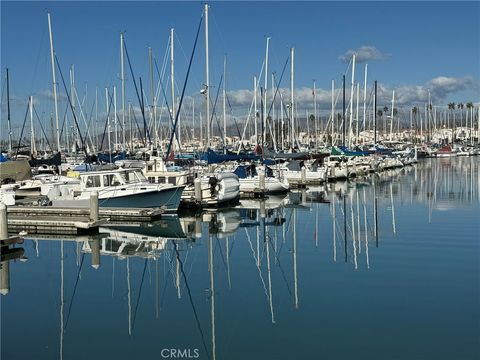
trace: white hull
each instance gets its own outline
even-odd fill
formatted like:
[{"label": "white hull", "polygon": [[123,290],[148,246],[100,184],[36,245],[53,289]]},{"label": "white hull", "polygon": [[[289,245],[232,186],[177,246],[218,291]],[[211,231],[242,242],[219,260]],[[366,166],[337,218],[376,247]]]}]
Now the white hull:
[{"label": "white hull", "polygon": [[[276,193],[287,192],[289,189],[289,185],[287,182],[283,182],[276,178],[270,177],[266,177],[264,180],[264,193]],[[254,176],[254,177],[242,179],[239,179],[240,183],[240,192],[253,192],[261,190],[260,184],[260,180],[259,176]]]},{"label": "white hull", "polygon": [[6,184],[0,186],[0,201],[4,204],[8,206],[15,205],[15,190],[18,185],[14,184]]},{"label": "white hull", "polygon": [[323,168],[320,168],[316,171],[312,171],[306,170],[303,179],[302,171],[289,170],[282,170],[282,176],[290,183],[302,183],[304,178],[305,184],[320,184],[326,180],[326,173]]},{"label": "white hull", "polygon": [[[200,179],[201,201],[204,206],[219,206],[226,203],[233,202],[239,199],[240,191],[240,183],[238,178],[235,174],[228,172],[222,172],[220,173],[212,173],[203,175]],[[185,189],[182,196],[182,200],[187,203],[191,203],[196,201],[194,184],[189,184]]]}]

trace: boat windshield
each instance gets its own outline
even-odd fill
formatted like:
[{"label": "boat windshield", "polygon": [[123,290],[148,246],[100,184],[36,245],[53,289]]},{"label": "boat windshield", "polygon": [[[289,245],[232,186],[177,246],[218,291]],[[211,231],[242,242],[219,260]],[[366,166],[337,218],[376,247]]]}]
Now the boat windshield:
[{"label": "boat windshield", "polygon": [[143,174],[139,171],[126,171],[128,172],[120,173],[120,174],[123,179],[124,179],[125,183],[129,183],[146,182],[147,180]]}]

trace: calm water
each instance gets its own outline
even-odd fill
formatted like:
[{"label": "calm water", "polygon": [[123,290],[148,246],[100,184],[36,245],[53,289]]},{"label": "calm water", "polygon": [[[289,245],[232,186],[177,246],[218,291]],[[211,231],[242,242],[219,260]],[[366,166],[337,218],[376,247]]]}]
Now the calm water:
[{"label": "calm water", "polygon": [[157,359],[168,358],[237,359],[475,359],[480,357],[480,236],[479,224],[480,194],[479,157],[451,159],[428,159],[413,167],[386,173],[355,182],[332,184],[282,198],[272,197],[265,203],[246,200],[241,208],[195,216],[162,220],[148,227],[122,226],[102,230],[103,235],[94,238],[41,239],[28,237],[22,245],[27,261],[11,261],[9,265],[10,290],[1,300],[1,359]]}]

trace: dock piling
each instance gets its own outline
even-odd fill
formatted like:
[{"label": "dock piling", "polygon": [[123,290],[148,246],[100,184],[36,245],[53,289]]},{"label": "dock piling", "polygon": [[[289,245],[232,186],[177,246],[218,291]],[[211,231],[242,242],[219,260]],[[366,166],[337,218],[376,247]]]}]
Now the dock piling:
[{"label": "dock piling", "polygon": [[201,203],[202,199],[201,181],[199,178],[195,178],[194,181],[194,192],[195,200],[199,203]]},{"label": "dock piling", "polygon": [[8,237],[8,229],[7,210],[7,206],[2,202],[0,202],[0,240],[6,240]]},{"label": "dock piling", "polygon": [[99,219],[99,210],[98,197],[98,193],[97,191],[93,191],[90,195],[90,220],[94,221],[98,221]]},{"label": "dock piling", "polygon": [[261,192],[263,193],[265,190],[265,175],[264,173],[260,173],[259,176],[259,187]]}]

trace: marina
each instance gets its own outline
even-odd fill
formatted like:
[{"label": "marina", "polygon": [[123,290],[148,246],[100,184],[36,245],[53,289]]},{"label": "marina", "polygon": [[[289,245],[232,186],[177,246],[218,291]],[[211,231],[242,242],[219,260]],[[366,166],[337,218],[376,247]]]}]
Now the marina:
[{"label": "marina", "polygon": [[[100,227],[98,235],[66,236],[26,235],[21,244],[9,245],[24,262],[2,259],[2,300],[2,355],[13,359],[35,356],[79,359],[112,355],[125,360],[137,353],[158,354],[164,347],[197,350],[201,358],[241,359],[249,356],[252,346],[272,358],[287,359],[299,351],[306,356],[346,357],[354,350],[339,345],[345,341],[363,347],[362,353],[389,357],[391,338],[402,336],[405,345],[395,351],[400,358],[413,358],[428,347],[430,356],[467,358],[476,351],[478,343],[478,239],[479,223],[475,220],[480,209],[479,164],[478,157],[451,159],[426,159],[411,167],[393,170],[358,181],[330,183],[308,193],[304,190],[263,200],[243,199],[237,207],[180,216],[166,216],[152,223]],[[34,288],[41,312],[22,304]],[[19,353],[19,332],[31,338],[29,346]],[[95,334],[85,348],[77,343],[85,331]],[[322,201],[312,199],[313,191],[323,193]],[[288,334],[288,341],[275,343],[282,334]],[[23,322],[30,322],[31,326],[23,328]],[[319,346],[317,337],[325,339]]]},{"label": "marina", "polygon": [[[451,3],[353,2],[222,2],[206,3],[153,1],[137,3],[2,3],[2,73],[0,155],[0,358],[10,359],[178,359],[419,359],[426,360],[475,359],[480,357],[480,76],[478,2],[459,3],[466,19],[446,28],[437,24],[455,9]],[[455,41],[447,55],[434,42],[427,52],[424,47],[429,30],[436,29],[433,41],[460,37],[472,45],[466,49]],[[23,28],[14,19],[24,14],[30,26]],[[409,17],[408,28],[396,22]],[[379,19],[372,14],[391,14]]]}]

